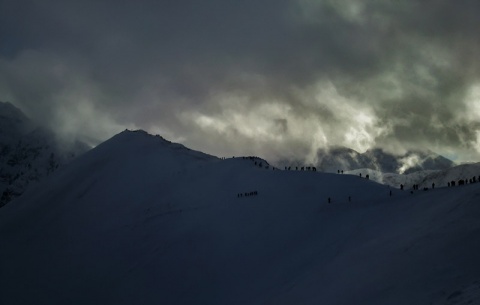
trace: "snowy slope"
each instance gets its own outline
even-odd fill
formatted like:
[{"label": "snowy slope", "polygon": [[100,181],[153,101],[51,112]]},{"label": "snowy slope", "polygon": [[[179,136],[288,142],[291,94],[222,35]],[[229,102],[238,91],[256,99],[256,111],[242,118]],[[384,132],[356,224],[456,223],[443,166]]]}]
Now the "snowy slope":
[{"label": "snowy slope", "polygon": [[431,173],[418,182],[421,187],[430,187],[434,182],[436,186],[441,186],[446,187],[450,181],[455,181],[458,186],[458,180],[464,180],[468,183],[470,179],[475,178],[477,182],[480,181],[480,163],[474,163],[470,164],[462,164],[446,170]]},{"label": "snowy slope", "polygon": [[[353,176],[314,172],[284,171],[260,168],[258,159],[239,158],[222,160],[145,133],[125,131],[90,151],[30,189],[13,204],[0,208],[0,304],[447,304],[464,297],[480,302],[476,293],[480,272],[478,253],[480,249],[480,183],[411,194]],[[256,191],[255,197],[244,195]]]},{"label": "snowy slope", "polygon": [[[361,175],[364,177],[369,174],[369,179],[373,180],[373,181],[393,187],[400,188],[400,185],[403,185],[405,189],[411,189],[414,184],[419,184],[423,181],[425,181],[425,186],[427,182],[426,178],[432,174],[442,172],[438,170],[424,170],[415,172],[408,174],[386,173],[366,168],[362,168],[364,169],[360,169],[349,171],[345,171],[344,174],[353,175],[357,176]],[[437,185],[440,186],[440,184]]]},{"label": "snowy slope", "polygon": [[51,131],[37,126],[17,108],[9,103],[0,102],[0,207],[4,205],[23,193],[32,182],[38,182],[61,166],[70,162],[73,158],[89,149],[88,146],[80,142],[69,143],[68,145],[59,142],[54,133]]},{"label": "snowy slope", "polygon": [[445,170],[427,170],[419,171],[407,174],[384,173],[366,168],[343,172],[346,174],[358,176],[361,174],[364,178],[368,174],[370,179],[379,183],[391,186],[399,189],[402,183],[405,189],[411,189],[414,184],[418,184],[420,189],[427,188],[431,188],[433,183],[437,187],[447,187],[454,180],[458,186],[458,181],[463,180],[467,182],[467,183],[475,177],[476,181],[480,181],[480,163],[472,163],[455,166]]}]

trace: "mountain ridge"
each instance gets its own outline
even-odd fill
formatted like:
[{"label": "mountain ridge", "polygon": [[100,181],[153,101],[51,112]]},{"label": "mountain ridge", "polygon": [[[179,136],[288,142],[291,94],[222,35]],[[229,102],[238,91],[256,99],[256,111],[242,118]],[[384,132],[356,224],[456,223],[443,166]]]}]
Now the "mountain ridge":
[{"label": "mountain ridge", "polygon": [[469,286],[469,292],[480,276],[476,263],[480,245],[475,243],[480,227],[479,183],[453,188],[441,188],[428,192],[403,192],[357,176],[305,171],[283,171],[259,166],[257,159],[246,157],[221,159],[200,153],[143,132],[125,131],[77,158],[28,190],[12,204],[0,209],[0,267],[1,303],[19,305],[42,301],[51,304],[195,304],[360,304],[451,304],[448,296]]}]

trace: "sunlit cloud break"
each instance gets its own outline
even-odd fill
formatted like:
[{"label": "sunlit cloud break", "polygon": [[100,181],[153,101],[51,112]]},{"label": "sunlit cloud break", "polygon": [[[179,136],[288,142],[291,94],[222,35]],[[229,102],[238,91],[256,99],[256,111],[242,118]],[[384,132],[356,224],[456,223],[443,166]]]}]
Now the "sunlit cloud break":
[{"label": "sunlit cloud break", "polygon": [[66,138],[87,138],[92,142],[104,140],[125,128],[142,128],[215,155],[252,154],[270,159],[299,158],[315,161],[318,149],[338,145],[349,147],[361,152],[377,146],[400,154],[409,149],[430,149],[460,161],[474,161],[480,158],[479,64],[477,59],[480,48],[476,33],[480,25],[480,4],[473,2],[443,1],[439,2],[399,1],[321,1],[297,0],[225,2],[221,0],[169,2],[148,1],[121,3],[106,1],[47,0],[42,2],[20,1],[0,3],[0,100],[12,102],[34,119],[56,130]]}]

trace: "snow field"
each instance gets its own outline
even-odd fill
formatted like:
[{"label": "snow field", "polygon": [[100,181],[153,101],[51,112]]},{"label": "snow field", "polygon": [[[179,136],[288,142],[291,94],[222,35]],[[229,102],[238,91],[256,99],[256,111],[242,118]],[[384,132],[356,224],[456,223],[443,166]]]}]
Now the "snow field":
[{"label": "snow field", "polygon": [[[251,161],[241,158],[222,160],[140,132],[123,132],[80,158],[0,210],[0,304],[13,304],[264,304],[448,304],[457,297],[451,295],[463,287],[469,287],[480,278],[478,255],[480,248],[480,184],[415,192],[401,191],[356,176],[305,172],[284,171],[260,168]],[[238,198],[237,193],[257,191],[259,195]],[[470,298],[478,301],[473,293]]]}]

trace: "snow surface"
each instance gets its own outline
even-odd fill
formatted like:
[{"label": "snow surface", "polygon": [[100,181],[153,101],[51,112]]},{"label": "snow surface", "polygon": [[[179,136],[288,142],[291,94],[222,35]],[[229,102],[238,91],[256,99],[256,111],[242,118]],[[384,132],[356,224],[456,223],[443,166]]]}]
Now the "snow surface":
[{"label": "snow surface", "polygon": [[[355,176],[299,171],[280,171],[257,166],[259,159],[238,158],[223,160],[141,132],[125,131],[93,149],[31,188],[14,202],[0,209],[0,304],[441,304],[480,303],[479,291],[480,269],[480,183],[456,187],[414,192],[402,191]],[[255,191],[257,196],[237,196]]]}]

